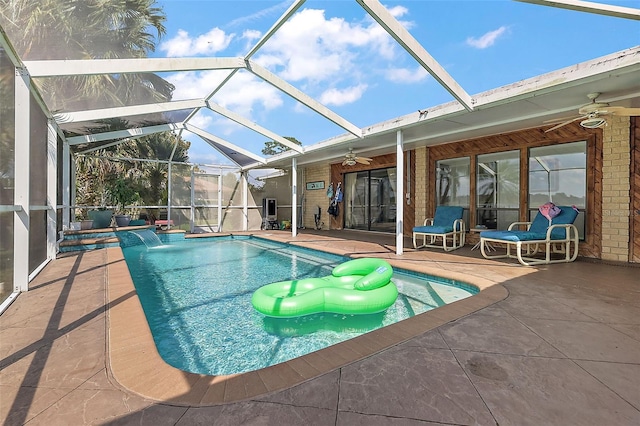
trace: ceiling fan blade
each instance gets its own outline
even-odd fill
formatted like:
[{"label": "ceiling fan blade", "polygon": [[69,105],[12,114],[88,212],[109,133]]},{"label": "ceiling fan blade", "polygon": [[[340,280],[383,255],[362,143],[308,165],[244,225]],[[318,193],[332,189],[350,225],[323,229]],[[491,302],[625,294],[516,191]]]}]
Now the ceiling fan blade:
[{"label": "ceiling fan blade", "polygon": [[622,116],[640,116],[640,108],[615,107],[607,107],[606,109],[605,107],[605,112],[613,115]]},{"label": "ceiling fan blade", "polygon": [[371,160],[366,158],[359,157],[355,157],[354,160],[358,163],[366,165],[369,165]]},{"label": "ceiling fan blade", "polygon": [[347,165],[348,161],[348,159],[346,159],[342,162],[342,166],[343,166]]},{"label": "ceiling fan blade", "polygon": [[583,117],[583,115],[578,116],[574,115],[575,116],[567,117],[562,117],[550,120],[543,121],[543,124],[551,124],[563,122],[566,122],[567,120],[576,119],[579,117]]},{"label": "ceiling fan blade", "polygon": [[584,116],[580,116],[566,121],[561,123],[546,130],[545,129],[545,133],[555,130],[571,123],[582,119],[584,118]]}]

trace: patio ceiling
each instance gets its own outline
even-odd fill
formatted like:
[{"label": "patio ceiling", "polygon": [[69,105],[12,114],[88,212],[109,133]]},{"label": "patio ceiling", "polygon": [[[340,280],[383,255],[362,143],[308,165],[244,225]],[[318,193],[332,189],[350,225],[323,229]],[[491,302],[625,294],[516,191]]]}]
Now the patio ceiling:
[{"label": "patio ceiling", "polygon": [[[578,114],[577,109],[588,102],[587,93],[602,92],[599,102],[610,102],[617,106],[640,107],[640,46],[530,79],[474,95],[468,94],[400,23],[377,0],[356,0],[370,16],[382,26],[455,100],[451,102],[361,128],[353,124],[265,68],[253,62],[251,58],[303,4],[305,0],[296,0],[244,57],[226,58],[158,58],[103,60],[47,60],[25,61],[24,65],[32,78],[103,74],[152,73],[205,70],[228,70],[229,74],[213,92],[205,93],[197,99],[55,114],[55,118],[68,135],[77,134],[68,138],[70,145],[88,144],[138,136],[163,131],[190,132],[200,137],[225,157],[243,169],[266,167],[291,167],[291,157],[296,157],[299,165],[339,161],[350,147],[358,154],[370,156],[395,152],[397,130],[401,130],[406,149],[438,144],[541,126],[545,121]],[[213,102],[212,98],[238,71],[249,72],[286,94],[344,130],[344,134],[301,147],[270,130]],[[291,150],[273,157],[266,157],[248,150],[189,123],[198,111],[205,108],[266,137],[288,146]],[[580,1],[524,1],[531,3],[611,16],[626,19],[640,20],[640,10]],[[98,121],[108,118],[126,118],[132,129],[90,134],[86,129],[95,129]]]}]

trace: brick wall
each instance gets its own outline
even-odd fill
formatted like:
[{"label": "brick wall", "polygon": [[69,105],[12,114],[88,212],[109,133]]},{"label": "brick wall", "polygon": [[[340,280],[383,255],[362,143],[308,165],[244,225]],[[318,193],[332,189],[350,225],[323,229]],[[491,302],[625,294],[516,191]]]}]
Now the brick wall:
[{"label": "brick wall", "polygon": [[629,223],[630,201],[630,187],[629,174],[631,157],[630,156],[630,144],[629,117],[608,117],[608,124],[603,130],[603,162],[602,173],[603,177],[602,192],[602,259],[615,261],[628,262],[629,258]]},{"label": "brick wall", "polygon": [[428,176],[427,169],[428,165],[427,148],[425,147],[415,149],[415,159],[416,163],[415,172],[416,173],[415,180],[415,222],[414,226],[418,226],[422,225],[424,220],[427,216],[428,186],[427,188]]},{"label": "brick wall", "polygon": [[[305,198],[305,206],[303,214],[303,218],[305,227],[313,229],[315,226],[314,214],[316,214],[319,206],[321,211],[321,222],[325,222],[321,229],[329,229],[329,217],[327,210],[329,204],[329,200],[326,194],[330,181],[330,164],[314,166],[305,168],[304,177],[304,182],[301,183]],[[306,182],[318,182],[323,180],[326,188],[315,190],[306,190]]]}]

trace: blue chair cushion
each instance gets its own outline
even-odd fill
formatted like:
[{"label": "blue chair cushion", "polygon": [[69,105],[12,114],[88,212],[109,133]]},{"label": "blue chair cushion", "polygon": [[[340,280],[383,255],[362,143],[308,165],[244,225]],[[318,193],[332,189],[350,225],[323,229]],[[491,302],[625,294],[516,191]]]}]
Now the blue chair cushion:
[{"label": "blue chair cushion", "polygon": [[457,206],[438,206],[435,213],[433,222],[433,226],[438,227],[447,227],[452,229],[446,232],[449,232],[452,230],[454,221],[458,219],[462,219],[464,210],[463,207]]},{"label": "blue chair cushion", "polygon": [[451,226],[421,226],[419,227],[414,227],[413,230],[414,233],[441,234],[443,234],[448,233],[453,231],[453,227]]},{"label": "blue chair cushion", "polygon": [[546,231],[542,233],[527,231],[484,231],[480,233],[480,237],[487,238],[496,239],[513,242],[524,241],[546,240]]},{"label": "blue chair cushion", "polygon": [[[573,224],[578,215],[578,211],[570,206],[558,206],[562,211],[552,219],[551,224]],[[546,233],[546,231],[549,226],[549,220],[539,212],[536,216],[529,230],[531,232],[542,233]],[[556,229],[552,231],[552,239],[565,239],[565,229]]]}]

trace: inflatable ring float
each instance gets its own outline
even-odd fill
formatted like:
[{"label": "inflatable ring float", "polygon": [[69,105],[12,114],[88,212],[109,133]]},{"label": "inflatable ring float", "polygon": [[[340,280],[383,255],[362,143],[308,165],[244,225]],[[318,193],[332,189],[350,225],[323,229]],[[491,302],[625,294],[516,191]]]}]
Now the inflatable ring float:
[{"label": "inflatable ring float", "polygon": [[274,317],[294,317],[323,312],[345,314],[370,314],[384,311],[395,302],[398,294],[397,288],[391,280],[393,273],[391,265],[382,259],[370,258],[362,258],[348,261],[335,267],[330,276],[278,282],[265,285],[256,290],[252,297],[252,304],[257,311],[267,316]]}]

